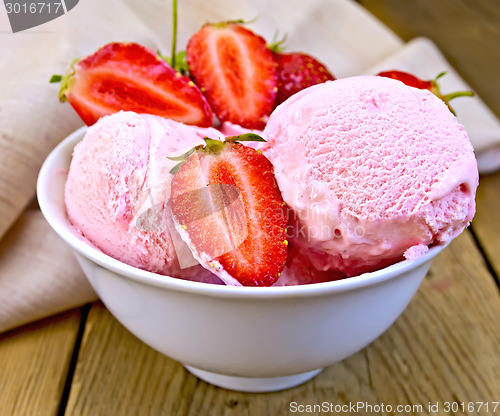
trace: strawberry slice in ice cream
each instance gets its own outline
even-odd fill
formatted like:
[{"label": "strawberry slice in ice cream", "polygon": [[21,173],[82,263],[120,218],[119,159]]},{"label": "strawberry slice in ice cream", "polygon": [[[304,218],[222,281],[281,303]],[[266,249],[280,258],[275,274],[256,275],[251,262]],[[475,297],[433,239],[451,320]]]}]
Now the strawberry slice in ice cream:
[{"label": "strawberry slice in ice cream", "polygon": [[202,265],[216,274],[228,285],[259,286],[270,286],[277,281],[284,267],[287,255],[286,224],[285,206],[275,179],[272,165],[262,153],[244,145],[238,141],[263,140],[253,133],[228,138],[224,141],[206,139],[206,145],[194,148],[186,154],[186,160],[181,162],[173,177],[171,190],[172,200],[171,207],[177,230],[193,252],[194,256]]},{"label": "strawberry slice in ice cream", "polygon": [[84,138],[75,148],[65,189],[65,200],[68,217],[73,226],[87,239],[106,254],[127,264],[156,273],[215,283],[221,283],[217,277],[201,267],[176,233],[171,218],[169,203],[170,198],[171,170],[176,163],[167,157],[181,154],[192,147],[204,143],[203,137],[223,138],[216,129],[194,127],[156,116],[123,111],[102,118],[88,130]]}]

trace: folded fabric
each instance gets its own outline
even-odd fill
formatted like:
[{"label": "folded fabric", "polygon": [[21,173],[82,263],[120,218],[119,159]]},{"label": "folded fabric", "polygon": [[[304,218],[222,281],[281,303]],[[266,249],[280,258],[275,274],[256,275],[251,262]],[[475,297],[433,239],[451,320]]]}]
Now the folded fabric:
[{"label": "folded fabric", "polygon": [[[439,79],[440,89],[443,94],[459,91],[472,90],[447,61],[435,44],[429,39],[420,37],[412,40],[406,46],[387,58],[362,72],[366,74],[374,74],[384,70],[396,69],[409,72],[425,79],[433,79],[440,73],[446,70],[446,75]],[[484,174],[493,172],[500,168],[500,121],[477,94],[473,97],[463,97],[454,99],[450,104],[456,112],[458,121],[466,128],[474,148],[480,173]]]},{"label": "folded fabric", "polygon": [[0,332],[10,329],[19,325],[69,309],[97,299],[96,295],[85,278],[71,250],[57,235],[50,227],[39,210],[29,210],[23,214],[0,242]]}]

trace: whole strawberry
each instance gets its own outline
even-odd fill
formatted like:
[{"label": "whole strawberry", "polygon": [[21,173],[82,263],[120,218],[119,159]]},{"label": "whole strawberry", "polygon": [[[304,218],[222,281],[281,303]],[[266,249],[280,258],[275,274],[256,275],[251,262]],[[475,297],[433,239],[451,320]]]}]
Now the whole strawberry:
[{"label": "whole strawberry", "polygon": [[377,74],[379,76],[391,78],[400,81],[409,86],[420,89],[427,89],[439,98],[443,100],[453,114],[456,114],[449,104],[449,101],[455,98],[463,96],[474,96],[473,92],[469,91],[461,91],[448,94],[445,95],[441,94],[438,82],[438,79],[445,75],[447,72],[442,72],[436,76],[434,80],[423,80],[412,74],[403,71],[395,70],[388,71],[384,71]]},{"label": "whole strawberry", "polygon": [[285,53],[277,52],[274,54],[278,67],[278,89],[276,105],[281,103],[296,93],[306,88],[316,84],[322,83],[329,80],[335,80],[334,76],[330,73],[326,66],[311,56],[306,54],[297,52],[291,53]]},{"label": "whole strawberry", "polygon": [[174,174],[171,187],[171,207],[177,230],[202,266],[210,270],[229,285],[258,286],[270,286],[276,282],[285,265],[287,254],[286,226],[287,222],[285,207],[280,191],[275,180],[272,164],[263,154],[252,148],[245,146],[237,141],[262,139],[254,133],[230,138],[223,142],[206,138],[206,145],[196,147],[183,156],[170,158],[174,160],[186,159],[173,169]]},{"label": "whole strawberry", "polygon": [[237,22],[224,22],[215,24],[206,24],[190,38],[186,50],[186,57],[190,72],[195,82],[201,89],[217,116],[222,122],[227,121],[251,129],[262,129],[265,125],[267,119],[273,108],[276,96],[277,86],[277,78],[276,65],[272,53],[267,47],[265,40]]},{"label": "whole strawberry", "polygon": [[211,108],[199,89],[188,77],[182,75],[171,67],[152,50],[135,43],[115,43],[105,45],[89,56],[73,62],[68,72],[64,77],[54,76],[50,82],[62,81],[59,96],[61,101],[68,101],[88,126],[94,124],[100,117],[124,110],[153,114],[190,124],[206,127],[213,125],[213,116]]}]

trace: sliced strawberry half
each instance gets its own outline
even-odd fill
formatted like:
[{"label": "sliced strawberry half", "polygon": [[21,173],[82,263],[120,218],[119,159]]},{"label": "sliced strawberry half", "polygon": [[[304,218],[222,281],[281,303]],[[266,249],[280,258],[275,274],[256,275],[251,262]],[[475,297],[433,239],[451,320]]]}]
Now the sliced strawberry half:
[{"label": "sliced strawberry half", "polygon": [[240,24],[231,22],[213,24],[206,24],[190,38],[186,50],[186,56],[190,72],[197,85],[200,87],[218,118],[222,121],[228,121],[249,129],[262,129],[265,125],[267,119],[273,108],[277,90],[277,78],[276,65],[271,51],[267,48],[265,40]]},{"label": "sliced strawberry half", "polygon": [[200,263],[230,285],[257,286],[269,286],[275,283],[284,267],[287,255],[286,229],[287,221],[283,199],[274,177],[273,166],[267,158],[254,149],[235,142],[236,138],[229,138],[224,142],[206,139],[206,146],[200,146],[191,151],[186,161],[182,163],[173,177],[171,191],[171,207],[177,228],[181,236],[189,246]]},{"label": "sliced strawberry half", "polygon": [[456,114],[451,106],[450,107],[449,101],[455,98],[465,96],[472,96],[474,95],[472,91],[460,91],[444,95],[440,93],[440,88],[437,80],[446,74],[446,72],[442,72],[436,76],[433,80],[423,80],[410,73],[397,70],[391,70],[389,71],[384,71],[377,74],[379,76],[386,77],[398,80],[409,86],[420,89],[426,89],[433,93],[445,103],[453,114]]},{"label": "sliced strawberry half", "polygon": [[326,66],[313,57],[309,55],[300,52],[286,53],[276,52],[275,57],[278,67],[278,92],[276,101],[276,105],[281,103],[296,93],[308,87],[331,80],[335,79]]},{"label": "sliced strawberry half", "polygon": [[211,108],[199,89],[188,77],[182,75],[171,67],[152,50],[135,43],[111,43],[102,47],[95,53],[72,64],[68,74],[64,76],[59,94],[61,101],[68,101],[88,126],[94,124],[100,117],[123,110],[153,114],[189,124],[207,127],[213,125],[213,116]]}]

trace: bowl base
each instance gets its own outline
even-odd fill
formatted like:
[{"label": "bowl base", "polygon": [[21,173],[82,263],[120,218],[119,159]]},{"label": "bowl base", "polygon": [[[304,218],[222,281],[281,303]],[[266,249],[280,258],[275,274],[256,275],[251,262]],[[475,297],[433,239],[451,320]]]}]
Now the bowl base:
[{"label": "bowl base", "polygon": [[304,383],[314,377],[322,371],[322,368],[307,372],[288,376],[264,378],[250,377],[242,377],[230,376],[206,371],[186,365],[185,368],[199,378],[207,382],[216,386],[231,390],[256,393],[261,392],[269,392],[282,390],[294,387]]}]

